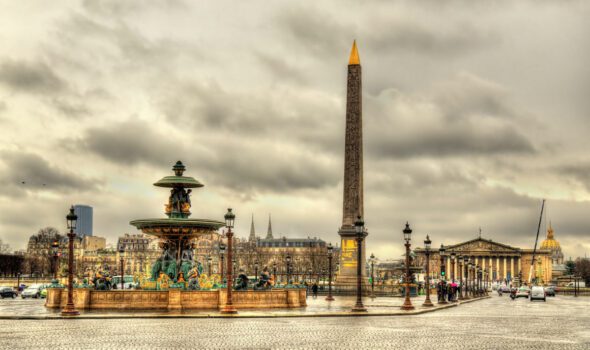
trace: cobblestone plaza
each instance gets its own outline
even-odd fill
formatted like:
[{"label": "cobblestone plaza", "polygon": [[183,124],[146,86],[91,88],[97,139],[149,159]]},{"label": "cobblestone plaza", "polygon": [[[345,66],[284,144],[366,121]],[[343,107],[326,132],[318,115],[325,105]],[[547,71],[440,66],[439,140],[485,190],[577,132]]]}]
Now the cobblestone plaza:
[{"label": "cobblestone plaza", "polygon": [[[69,320],[60,319],[38,320],[0,320],[1,349],[53,348],[58,349],[171,349],[175,348],[222,349],[406,349],[450,348],[469,349],[588,349],[590,345],[590,298],[584,297],[557,296],[544,302],[530,302],[525,299],[511,300],[507,296],[493,297],[422,315],[402,316],[345,317],[292,317],[224,319],[220,318],[188,318],[91,319]],[[3,300],[1,312],[6,316],[7,304],[13,300]],[[41,302],[35,301],[38,306],[29,306],[31,313],[43,306]],[[378,297],[373,303],[375,309],[380,306]],[[317,300],[315,308],[321,308],[322,300]],[[314,302],[310,300],[310,307],[314,307]]]}]

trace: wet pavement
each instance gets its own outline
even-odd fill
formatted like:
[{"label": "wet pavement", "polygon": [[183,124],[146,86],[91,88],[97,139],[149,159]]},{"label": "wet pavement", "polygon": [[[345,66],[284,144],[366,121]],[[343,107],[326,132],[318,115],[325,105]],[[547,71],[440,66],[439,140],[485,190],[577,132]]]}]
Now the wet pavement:
[{"label": "wet pavement", "polygon": [[[240,309],[238,316],[246,317],[309,316],[320,316],[346,314],[350,314],[357,298],[350,296],[335,296],[335,300],[330,302],[326,301],[324,296],[313,297],[309,296],[307,300],[308,307],[292,309]],[[44,306],[45,299],[0,299],[0,318],[9,318],[18,317],[45,318],[60,317],[60,309],[49,309]],[[224,316],[217,310],[156,311],[152,310],[129,310],[125,311],[115,310],[79,310],[82,317],[185,317],[217,317]],[[409,312],[399,310],[405,299],[397,297],[390,297],[370,298],[366,297],[363,301],[369,313],[374,314],[405,314]],[[456,305],[439,305],[435,302],[435,307],[423,307],[424,296],[411,298],[416,309],[413,313],[418,313]]]},{"label": "wet pavement", "polygon": [[[409,316],[295,318],[291,317],[242,319],[223,319],[143,318],[131,320],[101,319],[0,320],[0,349],[26,349],[39,348],[62,349],[164,349],[192,348],[197,349],[432,349],[517,349],[521,350],[568,349],[590,349],[590,297],[577,298],[561,296],[550,298],[545,302],[531,302],[526,299],[511,300],[507,297],[493,297],[421,315]],[[390,307],[395,301],[374,299],[372,308]],[[38,310],[42,302],[26,300],[27,308]],[[320,300],[310,300],[310,308],[322,308]],[[352,300],[344,299],[342,303],[347,303]]]}]

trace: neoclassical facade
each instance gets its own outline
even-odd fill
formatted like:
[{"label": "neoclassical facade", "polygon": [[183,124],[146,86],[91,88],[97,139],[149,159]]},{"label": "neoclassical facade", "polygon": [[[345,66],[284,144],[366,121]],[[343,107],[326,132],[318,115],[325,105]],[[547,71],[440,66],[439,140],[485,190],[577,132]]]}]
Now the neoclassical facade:
[{"label": "neoclassical facade", "polygon": [[[509,282],[517,281],[528,282],[530,277],[537,277],[540,283],[549,283],[552,278],[552,260],[551,251],[547,249],[537,249],[535,256],[536,263],[534,271],[530,272],[534,249],[518,248],[480,237],[472,240],[452,245],[445,246],[444,261],[447,279],[459,279],[462,274],[459,259],[453,263],[451,257],[452,252],[457,257],[468,257],[469,260],[488,272],[488,281]],[[439,276],[441,263],[439,249],[433,249],[430,256],[430,270],[433,276]],[[425,262],[424,248],[417,248],[415,252],[417,256],[416,262],[417,266],[424,266]]]}]

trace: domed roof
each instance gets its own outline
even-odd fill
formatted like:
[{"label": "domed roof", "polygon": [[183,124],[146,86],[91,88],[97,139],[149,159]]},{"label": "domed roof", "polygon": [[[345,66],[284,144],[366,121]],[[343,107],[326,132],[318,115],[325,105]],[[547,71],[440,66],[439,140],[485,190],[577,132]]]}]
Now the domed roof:
[{"label": "domed roof", "polygon": [[549,227],[547,233],[547,237],[541,244],[541,249],[546,249],[555,250],[560,248],[560,243],[554,239],[554,232],[550,222]]}]

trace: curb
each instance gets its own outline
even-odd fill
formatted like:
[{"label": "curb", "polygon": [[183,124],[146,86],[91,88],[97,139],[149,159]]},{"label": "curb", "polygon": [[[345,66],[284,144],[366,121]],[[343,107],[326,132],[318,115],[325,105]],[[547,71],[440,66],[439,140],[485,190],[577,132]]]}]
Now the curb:
[{"label": "curb", "polygon": [[237,319],[244,318],[253,319],[258,318],[262,319],[269,318],[300,318],[323,317],[366,317],[389,316],[411,316],[424,314],[455,307],[467,303],[489,298],[491,296],[487,296],[443,305],[430,308],[425,308],[411,311],[379,312],[370,312],[364,313],[339,311],[341,312],[324,312],[305,314],[282,314],[278,313],[268,314],[248,314],[246,310],[243,314],[226,315],[222,314],[128,314],[118,315],[114,314],[104,315],[97,314],[93,315],[65,316],[59,314],[53,315],[0,315],[0,320],[61,320],[68,319],[75,320],[124,319],[167,319],[171,318],[182,319]]}]

